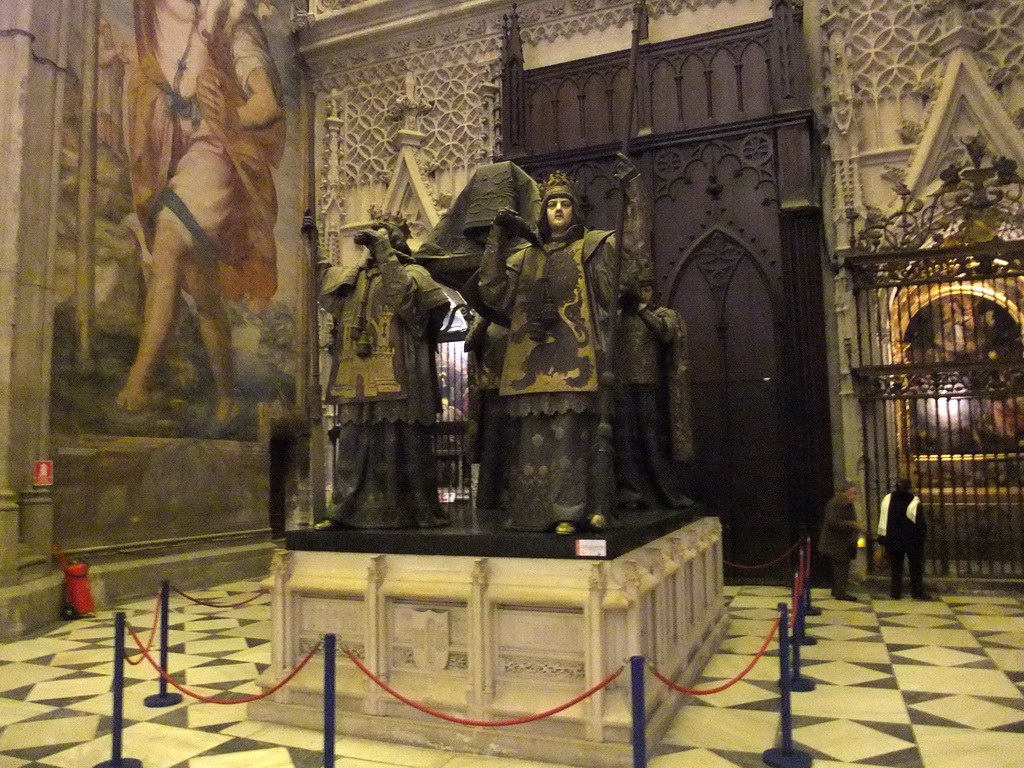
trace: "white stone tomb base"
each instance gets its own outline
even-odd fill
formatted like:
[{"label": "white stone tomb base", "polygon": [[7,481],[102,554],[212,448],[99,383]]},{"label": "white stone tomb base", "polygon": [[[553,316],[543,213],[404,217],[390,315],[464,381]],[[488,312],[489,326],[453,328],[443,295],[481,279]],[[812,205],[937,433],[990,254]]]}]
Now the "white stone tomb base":
[{"label": "white stone tomb base", "polygon": [[[615,559],[606,561],[279,551],[272,571],[273,662],[259,682],[266,689],[279,680],[327,633],[337,634],[336,720],[339,734],[462,752],[542,760],[580,766],[631,766],[631,721],[629,657],[641,654],[665,675],[685,685],[693,681],[719,645],[727,624],[723,598],[721,528],[718,518],[703,518]],[[323,657],[319,653],[291,682],[272,696],[249,705],[250,717],[313,728],[323,728]],[[379,688],[343,654],[346,648],[403,696],[452,716],[485,721],[513,719],[545,711],[575,698],[624,665],[623,673],[603,690],[563,712],[537,722],[507,728],[458,725],[421,713]],[[656,743],[685,698],[647,674],[648,742]]]}]

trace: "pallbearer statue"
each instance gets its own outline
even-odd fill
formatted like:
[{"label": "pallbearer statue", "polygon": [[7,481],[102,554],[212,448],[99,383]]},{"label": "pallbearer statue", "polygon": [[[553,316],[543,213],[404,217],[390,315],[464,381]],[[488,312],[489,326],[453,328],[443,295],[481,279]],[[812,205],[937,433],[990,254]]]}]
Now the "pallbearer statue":
[{"label": "pallbearer statue", "polygon": [[665,510],[689,507],[694,503],[685,494],[690,480],[688,464],[694,456],[689,376],[689,357],[686,325],[680,315],[670,308],[658,306],[654,299],[654,278],[652,264],[638,263],[637,291],[624,291],[615,352],[616,383],[614,423],[615,468],[618,508],[626,510]]},{"label": "pallbearer statue", "polygon": [[333,488],[326,519],[315,525],[319,530],[343,527],[366,528],[431,528],[449,523],[438,500],[437,477],[431,434],[440,402],[435,359],[438,334],[450,306],[446,294],[423,267],[413,262],[408,244],[409,228],[400,218],[381,216],[370,229],[356,233],[355,242],[367,249],[362,262],[354,267],[333,267],[322,263],[320,303],[336,317],[333,362],[326,399],[338,406],[338,417],[332,435],[336,443]]},{"label": "pallbearer statue", "polygon": [[507,449],[499,503],[505,513],[505,527],[516,530],[570,533],[587,528],[604,528],[610,521],[599,513],[596,495],[603,484],[597,475],[596,446],[600,413],[599,382],[607,361],[601,336],[609,314],[617,307],[617,289],[613,282],[615,245],[612,231],[584,229],[580,215],[580,196],[573,181],[556,171],[541,188],[541,211],[535,230],[515,210],[503,209],[495,217],[479,268],[479,297],[486,307],[508,320],[508,333],[499,386],[498,415],[513,425]]}]

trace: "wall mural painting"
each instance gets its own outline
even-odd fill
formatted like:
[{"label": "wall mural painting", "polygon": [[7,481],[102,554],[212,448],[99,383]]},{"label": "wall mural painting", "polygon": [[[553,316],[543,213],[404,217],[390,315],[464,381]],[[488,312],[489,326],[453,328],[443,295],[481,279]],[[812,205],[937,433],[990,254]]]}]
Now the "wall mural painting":
[{"label": "wall mural painting", "polygon": [[[84,147],[96,157],[92,245],[82,249],[80,228],[82,84],[91,62],[75,61],[68,102],[62,170],[62,213],[59,232],[58,303],[55,320],[52,426],[56,433],[255,440],[259,404],[287,408],[294,399],[298,337],[295,308],[300,277],[298,204],[300,152],[297,147],[297,86],[288,37],[289,0],[102,0],[98,34],[95,147]],[[87,346],[82,347],[81,278],[82,267],[91,272],[95,287]]]}]

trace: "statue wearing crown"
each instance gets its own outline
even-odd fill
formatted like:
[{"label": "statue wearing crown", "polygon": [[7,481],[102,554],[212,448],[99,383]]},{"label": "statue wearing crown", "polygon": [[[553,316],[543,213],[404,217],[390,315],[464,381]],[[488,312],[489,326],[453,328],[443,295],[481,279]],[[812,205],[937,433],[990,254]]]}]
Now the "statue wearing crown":
[{"label": "statue wearing crown", "polygon": [[356,244],[366,247],[366,257],[357,266],[339,267],[321,264],[320,303],[336,317],[332,368],[327,387],[327,401],[338,405],[336,425],[331,431],[337,457],[333,474],[333,490],[326,517],[316,528],[423,528],[441,526],[448,523],[437,496],[437,473],[432,450],[431,432],[440,403],[435,361],[437,338],[450,305],[446,294],[423,267],[414,262],[408,244],[409,228],[404,219],[375,210],[373,226],[354,235]]},{"label": "statue wearing crown", "polygon": [[618,297],[614,279],[615,240],[613,231],[584,229],[580,213],[580,196],[574,183],[561,172],[554,172],[541,188],[541,207],[536,229],[512,209],[501,209],[494,218],[480,264],[478,292],[481,301],[498,316],[507,318],[508,334],[499,387],[498,411],[512,426],[499,498],[507,529],[567,533],[605,527],[610,521],[594,511],[600,508],[594,495],[605,485],[596,474],[596,450],[600,412],[599,383],[609,361],[602,340],[609,313],[616,310]]}]

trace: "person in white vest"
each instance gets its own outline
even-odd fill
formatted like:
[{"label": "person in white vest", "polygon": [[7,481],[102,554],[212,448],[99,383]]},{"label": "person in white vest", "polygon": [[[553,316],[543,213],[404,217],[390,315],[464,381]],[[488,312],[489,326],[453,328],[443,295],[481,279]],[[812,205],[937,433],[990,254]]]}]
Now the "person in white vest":
[{"label": "person in white vest", "polygon": [[892,492],[884,497],[881,504],[877,534],[883,542],[889,559],[891,576],[890,596],[893,600],[902,598],[904,556],[909,564],[909,574],[912,598],[922,600],[930,599],[923,586],[923,561],[926,532],[926,521],[920,505],[920,498],[912,492],[910,480],[900,479],[895,484]]}]

